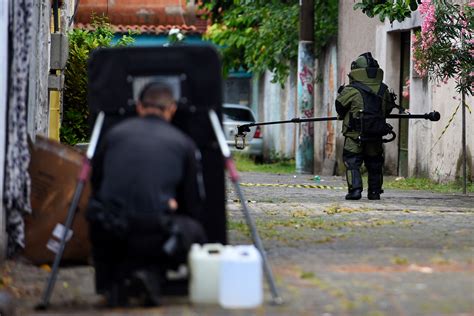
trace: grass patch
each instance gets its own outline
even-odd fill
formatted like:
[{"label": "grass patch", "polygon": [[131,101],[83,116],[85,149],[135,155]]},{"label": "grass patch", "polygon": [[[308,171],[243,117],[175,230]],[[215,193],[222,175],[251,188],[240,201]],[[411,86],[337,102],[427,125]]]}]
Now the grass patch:
[{"label": "grass patch", "polygon": [[[387,189],[415,190],[423,190],[444,193],[449,193],[462,192],[462,185],[460,181],[454,181],[446,183],[438,183],[430,179],[426,178],[403,178],[385,177],[383,187]],[[469,192],[474,192],[474,183],[469,183],[468,181],[467,190]],[[364,177],[364,182],[367,183],[367,177]]]},{"label": "grass patch", "polygon": [[240,154],[234,154],[233,157],[235,161],[236,165],[238,171],[245,172],[260,172],[264,173],[287,174],[291,174],[296,172],[295,165],[295,161],[292,159],[280,159],[273,162],[267,163],[255,163],[253,159],[248,156]]},{"label": "grass patch", "polygon": [[398,265],[408,265],[409,262],[407,258],[396,256],[394,257],[393,257],[391,261],[392,261],[393,264]]},{"label": "grass patch", "polygon": [[[348,230],[353,231],[360,229],[378,228],[384,226],[402,225],[393,220],[373,218],[366,220],[354,220],[342,221],[328,220],[322,217],[292,217],[287,219],[257,219],[256,222],[257,229],[262,238],[283,241],[291,241],[304,240],[319,243],[328,243],[343,238],[347,238],[347,235],[340,234]],[[246,223],[242,220],[229,219],[227,223],[228,229],[239,233],[246,237],[250,237],[250,232]],[[325,236],[318,236],[321,238],[314,238],[311,230],[318,230],[327,232],[331,235]]]},{"label": "grass patch", "polygon": [[300,275],[300,278],[303,279],[310,279],[315,278],[315,274],[312,272],[308,272],[302,271]]},{"label": "grass patch", "polygon": [[447,265],[451,263],[451,261],[449,259],[439,255],[435,256],[436,257],[431,258],[430,262],[434,264],[441,265]]},{"label": "grass patch", "polygon": [[329,215],[331,215],[343,213],[365,212],[370,211],[366,208],[359,208],[341,207],[340,205],[336,204],[334,204],[323,210],[323,212]]},{"label": "grass patch", "polygon": [[303,210],[292,210],[290,213],[291,217],[296,218],[305,218],[309,216],[310,215],[307,211]]}]

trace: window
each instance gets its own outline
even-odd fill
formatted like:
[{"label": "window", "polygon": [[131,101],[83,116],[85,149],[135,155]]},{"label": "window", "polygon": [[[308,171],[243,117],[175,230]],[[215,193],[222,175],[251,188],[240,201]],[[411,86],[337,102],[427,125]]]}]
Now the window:
[{"label": "window", "polygon": [[255,120],[250,110],[248,110],[240,108],[229,108],[223,107],[224,120],[243,121],[254,122]]}]

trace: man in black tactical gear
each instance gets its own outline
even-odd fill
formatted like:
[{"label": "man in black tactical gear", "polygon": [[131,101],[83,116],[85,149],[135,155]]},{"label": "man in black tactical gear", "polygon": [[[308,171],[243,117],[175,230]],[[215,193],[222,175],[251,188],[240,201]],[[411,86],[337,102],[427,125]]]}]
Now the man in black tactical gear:
[{"label": "man in black tactical gear", "polygon": [[146,85],[140,94],[136,109],[138,117],[130,118],[112,127],[105,135],[93,161],[92,187],[93,191],[87,215],[89,221],[94,263],[96,270],[96,286],[97,292],[105,295],[110,306],[120,306],[127,305],[129,297],[144,291],[147,295],[146,305],[159,305],[160,287],[166,270],[185,262],[192,243],[201,243],[205,241],[204,231],[200,224],[203,189],[200,185],[198,169],[199,152],[191,139],[170,123],[177,109],[170,87],[161,83],[154,82]]},{"label": "man in black tactical gear", "polygon": [[360,200],[363,189],[360,167],[364,161],[368,174],[368,200],[379,200],[382,192],[384,155],[383,144],[383,136],[393,134],[392,127],[384,121],[395,106],[394,98],[383,81],[383,70],[379,68],[378,62],[372,57],[371,53],[367,52],[359,56],[351,65],[351,71],[349,75],[350,84],[339,88],[339,94],[335,102],[338,118],[343,121],[342,133],[345,137],[343,153],[343,160],[346,167],[346,174],[349,191],[345,198],[349,200]]}]

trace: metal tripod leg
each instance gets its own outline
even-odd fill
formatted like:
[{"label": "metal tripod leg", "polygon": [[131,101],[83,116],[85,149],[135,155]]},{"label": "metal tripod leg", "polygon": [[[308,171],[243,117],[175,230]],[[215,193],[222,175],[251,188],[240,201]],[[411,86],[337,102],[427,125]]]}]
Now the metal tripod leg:
[{"label": "metal tripod leg", "polygon": [[72,226],[76,212],[77,207],[82,194],[85,182],[80,181],[77,186],[71,203],[68,212],[67,218],[65,224],[65,228],[64,233],[61,239],[59,249],[56,254],[51,273],[50,273],[40,304],[35,308],[40,309],[45,309],[48,307],[50,298],[56,281],[59,268],[59,265],[63,255],[66,243],[67,233]]},{"label": "metal tripod leg", "polygon": [[91,168],[90,162],[95,152],[104,119],[104,113],[100,111],[95,122],[89,146],[80,171],[76,188],[70,205],[68,211],[63,235],[61,239],[58,251],[56,254],[52,269],[48,279],[46,285],[41,301],[35,308],[42,310],[47,309],[49,302],[57,277],[60,262],[62,258],[66,244],[68,232],[72,226],[76,213],[77,208]]},{"label": "metal tripod leg", "polygon": [[255,246],[259,251],[262,257],[264,271],[272,296],[272,302],[278,305],[284,303],[278,292],[274,279],[272,271],[270,267],[266,253],[252,217],[251,216],[241,189],[239,182],[239,177],[235,167],[235,165],[231,157],[229,147],[228,147],[220,124],[216,113],[210,109],[209,114],[210,120],[221,150],[225,160],[227,170],[230,178],[234,186],[238,196],[242,204],[244,216],[245,216],[247,224],[251,233],[252,239]]}]

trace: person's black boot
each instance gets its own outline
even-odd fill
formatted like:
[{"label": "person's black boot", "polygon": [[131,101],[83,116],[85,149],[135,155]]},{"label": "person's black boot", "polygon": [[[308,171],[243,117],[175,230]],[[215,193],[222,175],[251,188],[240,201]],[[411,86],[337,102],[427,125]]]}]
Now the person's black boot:
[{"label": "person's black boot", "polygon": [[380,193],[378,192],[370,192],[369,190],[368,195],[369,196],[367,196],[369,200],[380,200]]},{"label": "person's black boot", "polygon": [[351,190],[345,197],[346,200],[357,200],[361,199],[362,195],[361,196],[362,190],[360,189],[353,189],[355,190]]},{"label": "person's black boot", "polygon": [[348,186],[348,193],[345,197],[346,200],[358,200],[362,198],[361,194],[363,189],[362,180],[361,174],[359,169],[350,169],[346,170],[346,178]]}]

